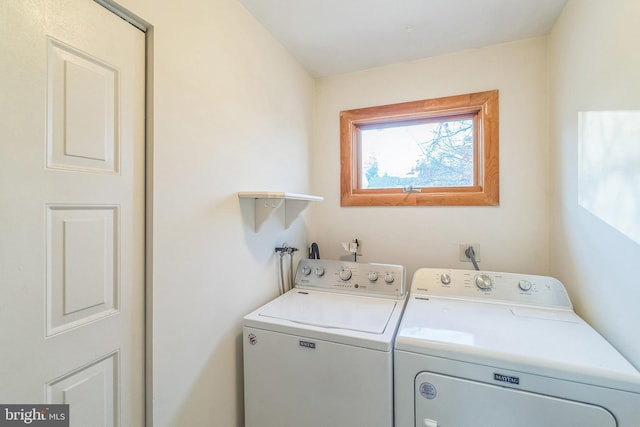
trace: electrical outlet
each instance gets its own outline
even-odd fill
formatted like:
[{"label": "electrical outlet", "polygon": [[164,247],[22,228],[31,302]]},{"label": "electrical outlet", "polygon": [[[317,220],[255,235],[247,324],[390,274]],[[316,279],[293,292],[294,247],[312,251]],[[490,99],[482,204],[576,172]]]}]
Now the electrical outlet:
[{"label": "electrical outlet", "polygon": [[359,256],[363,255],[362,254],[362,241],[358,239],[355,239],[349,243],[349,247],[348,252],[353,253],[354,253]]},{"label": "electrical outlet", "polygon": [[359,239],[356,240],[358,241],[356,254],[359,256],[362,256],[362,241]]},{"label": "electrical outlet", "polygon": [[358,256],[362,256],[362,244],[361,240],[357,239],[354,239],[348,242],[342,242],[341,244],[344,250],[350,254],[354,254]]},{"label": "electrical outlet", "polygon": [[465,252],[469,247],[473,247],[474,252],[476,261],[479,262],[481,261],[480,254],[480,245],[476,243],[462,243],[464,244],[459,244],[459,260],[463,262],[471,262],[471,260],[467,257]]}]

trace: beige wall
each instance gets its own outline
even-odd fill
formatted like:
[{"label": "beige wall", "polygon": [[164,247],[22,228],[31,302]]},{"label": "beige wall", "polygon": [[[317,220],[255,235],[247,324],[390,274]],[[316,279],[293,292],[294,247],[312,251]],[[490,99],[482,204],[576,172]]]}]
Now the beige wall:
[{"label": "beige wall", "polygon": [[[322,256],[332,259],[346,254],[338,243],[356,238],[363,241],[361,261],[399,263],[408,267],[408,282],[417,267],[471,268],[471,264],[459,262],[458,243],[480,243],[481,269],[546,274],[548,270],[548,220],[547,213],[548,193],[548,125],[547,120],[548,88],[546,39],[533,39],[473,50],[318,80],[311,165],[313,192],[325,197],[325,201],[312,207],[310,237],[318,242]],[[339,192],[339,112],[343,110],[488,90],[500,90],[500,207],[340,207]]]},{"label": "beige wall", "polygon": [[252,203],[239,203],[236,192],[266,190],[308,193],[309,179],[307,166],[311,129],[312,79],[235,0],[187,0],[179,2],[144,0],[121,0],[121,4],[153,25],[154,44],[153,235],[152,341],[153,409],[153,426],[241,426],[243,417],[241,330],[241,317],[277,294],[277,267],[273,248],[283,242],[300,247],[306,246],[306,221],[301,217],[286,231],[275,219],[264,224],[257,234],[253,229]]},{"label": "beige wall", "polygon": [[[553,30],[549,40],[551,88],[551,150],[550,154],[552,178],[550,213],[551,258],[550,271],[567,285],[577,312],[583,316],[636,366],[640,368],[640,340],[638,340],[640,288],[640,245],[606,223],[578,204],[578,112],[590,111],[640,110],[640,3],[636,0],[597,1],[593,0],[570,0]],[[640,222],[640,218],[636,218],[636,228]],[[640,163],[632,167],[637,171]]]},{"label": "beige wall", "polygon": [[[481,268],[555,275],[567,283],[579,311],[638,365],[640,356],[632,325],[639,325],[637,264],[639,247],[579,209],[575,201],[575,115],[583,108],[638,108],[638,59],[627,56],[637,51],[638,27],[625,22],[639,16],[633,0],[611,2],[571,1],[551,39],[551,63],[547,63],[547,39],[535,39],[467,51],[314,82],[235,0],[189,0],[178,3],[147,0],[120,0],[121,4],[154,25],[153,276],[152,313],[154,426],[242,426],[242,370],[240,324],[242,316],[276,294],[276,261],[272,248],[285,241],[302,249],[311,240],[319,242],[323,258],[337,258],[343,254],[338,242],[357,237],[363,242],[363,261],[404,263],[411,273],[420,266],[471,267],[458,261],[458,242],[472,242],[481,244]],[[340,208],[339,203],[339,147],[338,116],[339,110],[492,89],[500,89],[500,120],[501,202],[499,207],[459,208]],[[267,222],[258,233],[253,231],[251,204],[238,202],[235,192],[256,190],[308,192],[326,197],[286,231],[275,221]],[[552,108],[551,149],[549,153],[549,100]]]}]

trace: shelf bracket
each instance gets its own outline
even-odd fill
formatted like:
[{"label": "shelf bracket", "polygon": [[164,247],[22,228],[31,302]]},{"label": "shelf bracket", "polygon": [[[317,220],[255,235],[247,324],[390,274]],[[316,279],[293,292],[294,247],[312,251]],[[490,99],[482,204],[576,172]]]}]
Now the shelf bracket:
[{"label": "shelf bracket", "polygon": [[[255,198],[255,231],[257,232],[265,221],[271,217],[276,211],[279,211],[280,207],[285,203],[285,199],[261,198]],[[286,225],[286,213],[285,215],[285,227]]]}]

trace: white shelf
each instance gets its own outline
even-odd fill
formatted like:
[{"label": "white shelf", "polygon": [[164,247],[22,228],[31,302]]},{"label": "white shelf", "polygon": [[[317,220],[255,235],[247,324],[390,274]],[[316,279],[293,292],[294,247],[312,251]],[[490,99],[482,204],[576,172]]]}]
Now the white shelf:
[{"label": "white shelf", "polygon": [[310,195],[293,193],[281,192],[239,192],[237,197],[243,198],[266,199],[280,199],[289,200],[312,201],[322,201],[325,199],[323,197]]},{"label": "white shelf", "polygon": [[[268,219],[276,212],[284,212],[284,222],[285,228],[288,228],[295,219],[307,206],[309,202],[323,201],[324,197],[303,194],[282,192],[239,192],[238,197],[242,199],[255,199],[255,231],[258,231],[264,222]],[[284,209],[280,208],[284,205]]]}]

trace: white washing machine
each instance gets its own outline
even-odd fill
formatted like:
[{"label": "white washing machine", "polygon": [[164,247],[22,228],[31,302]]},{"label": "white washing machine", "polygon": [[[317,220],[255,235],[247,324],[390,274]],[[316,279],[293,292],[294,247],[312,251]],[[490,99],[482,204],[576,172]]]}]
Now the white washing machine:
[{"label": "white washing machine", "polygon": [[555,279],[549,277],[463,270],[421,269],[414,274],[411,291],[395,343],[395,427],[636,427],[640,426],[640,373],[603,338],[575,313],[563,285]]},{"label": "white washing machine", "polygon": [[406,299],[405,268],[397,265],[359,263],[324,260],[301,260],[298,266],[293,289],[246,316],[243,322],[245,427],[392,427],[393,421],[393,342]]}]

